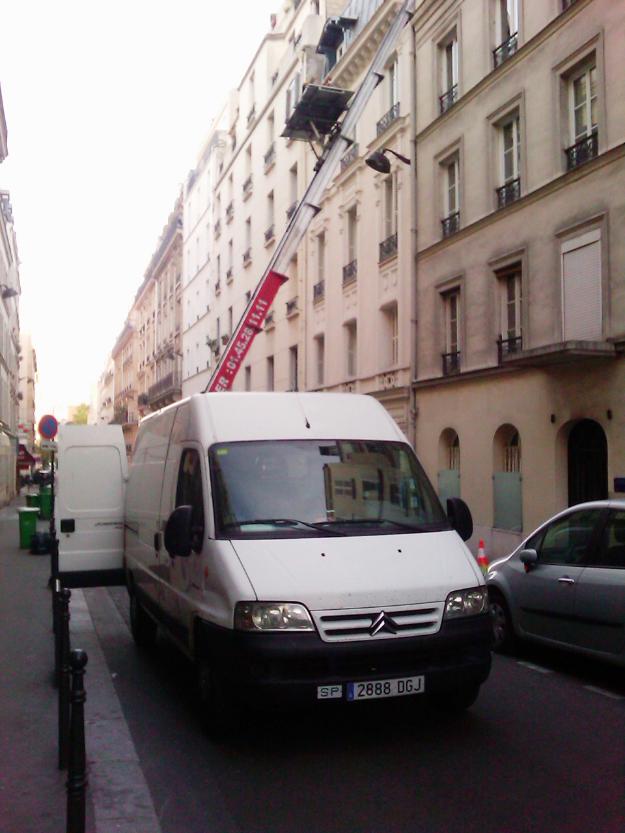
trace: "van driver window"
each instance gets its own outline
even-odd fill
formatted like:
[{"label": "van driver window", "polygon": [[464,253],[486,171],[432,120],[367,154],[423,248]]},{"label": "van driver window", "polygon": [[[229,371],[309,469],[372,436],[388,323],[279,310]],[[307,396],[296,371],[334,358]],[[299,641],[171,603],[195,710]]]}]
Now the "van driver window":
[{"label": "van driver window", "polygon": [[204,510],[200,456],[195,449],[185,449],[182,454],[179,469],[176,493],[176,506],[191,505],[193,510],[192,523],[194,533],[192,546],[195,551],[200,552],[204,533]]}]

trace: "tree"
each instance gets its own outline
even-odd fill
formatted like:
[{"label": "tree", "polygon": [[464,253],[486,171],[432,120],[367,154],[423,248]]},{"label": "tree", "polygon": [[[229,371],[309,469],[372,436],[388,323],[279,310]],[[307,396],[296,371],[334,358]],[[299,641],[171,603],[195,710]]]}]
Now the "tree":
[{"label": "tree", "polygon": [[88,420],[89,405],[85,403],[82,403],[76,407],[73,415],[72,422],[74,424],[87,424]]}]

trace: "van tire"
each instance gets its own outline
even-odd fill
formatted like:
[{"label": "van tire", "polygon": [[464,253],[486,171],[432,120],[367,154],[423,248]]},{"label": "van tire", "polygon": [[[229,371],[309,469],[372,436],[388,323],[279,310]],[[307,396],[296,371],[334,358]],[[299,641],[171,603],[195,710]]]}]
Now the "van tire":
[{"label": "van tire", "polygon": [[156,641],[157,629],[157,624],[144,609],[140,603],[135,592],[131,592],[129,597],[130,619],[131,632],[136,645],[141,649],[148,650],[154,647]]},{"label": "van tire", "polygon": [[453,690],[437,694],[433,703],[440,710],[449,713],[460,713],[471,707],[476,702],[480,689],[480,684],[466,684]]},{"label": "van tire", "polygon": [[515,635],[513,629],[512,622],[508,606],[503,596],[498,590],[489,587],[490,612],[492,621],[493,631],[493,650],[498,653],[511,653],[515,646]]},{"label": "van tire", "polygon": [[206,659],[200,659],[196,661],[197,684],[201,722],[206,733],[213,738],[222,738],[232,734],[240,726],[240,713],[229,692],[221,674]]}]

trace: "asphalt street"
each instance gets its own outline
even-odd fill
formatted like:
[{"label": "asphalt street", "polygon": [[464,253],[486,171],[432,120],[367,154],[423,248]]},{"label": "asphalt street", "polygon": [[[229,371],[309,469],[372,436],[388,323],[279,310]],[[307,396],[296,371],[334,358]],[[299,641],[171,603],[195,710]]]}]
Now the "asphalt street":
[{"label": "asphalt street", "polygon": [[[311,711],[250,715],[240,736],[216,743],[202,733],[194,692],[192,669],[170,644],[161,639],[152,654],[138,652],[127,628],[127,597],[124,589],[84,591],[105,657],[148,784],[163,833],[366,833],[376,830],[417,833],[503,833],[622,833],[625,828],[625,675],[619,670],[549,651],[525,648],[518,657],[495,657],[492,673],[475,706],[463,716],[451,718],[426,707],[418,698],[371,704],[327,705]],[[102,593],[109,593],[116,605],[102,605]]]}]

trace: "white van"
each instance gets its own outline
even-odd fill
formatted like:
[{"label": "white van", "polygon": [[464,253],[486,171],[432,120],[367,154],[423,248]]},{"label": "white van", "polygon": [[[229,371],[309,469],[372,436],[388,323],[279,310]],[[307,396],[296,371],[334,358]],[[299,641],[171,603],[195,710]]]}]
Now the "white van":
[{"label": "white van", "polygon": [[268,703],[364,700],[426,693],[450,708],[464,708],[472,704],[490,671],[492,631],[483,576],[464,542],[472,533],[471,515],[462,500],[451,499],[445,512],[406,439],[383,407],[372,397],[348,394],[227,392],[192,396],[144,419],[140,425],[126,491],[125,556],[133,635],[140,645],[151,642],[159,625],[196,664],[208,722],[224,720],[233,702]]},{"label": "white van", "polygon": [[118,425],[60,425],[57,441],[58,465],[55,475],[55,519],[59,545],[59,576],[64,586],[68,587],[118,584],[124,581],[123,559],[123,535],[125,484],[127,479],[127,459],[122,428]]}]

